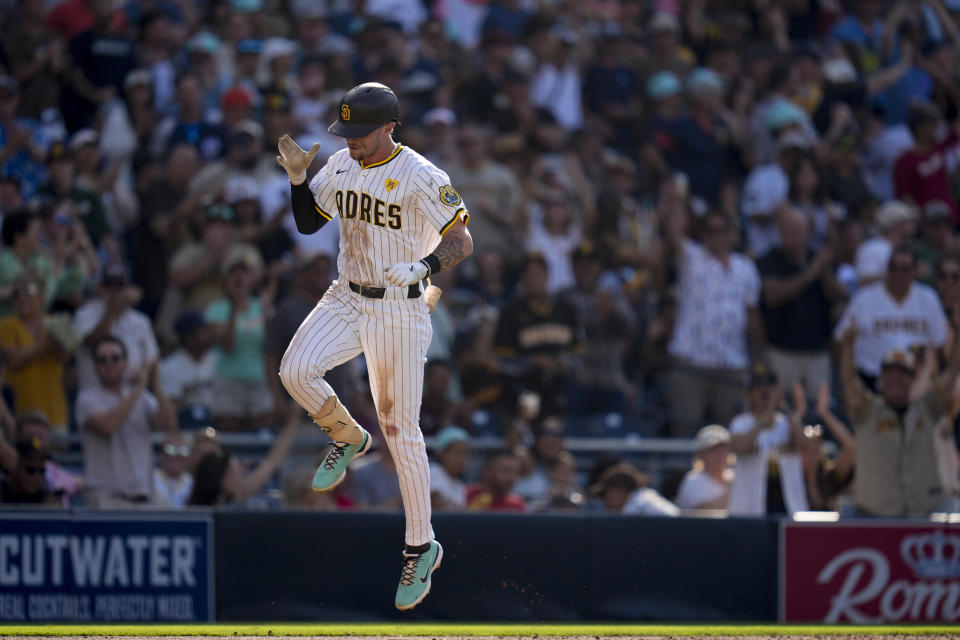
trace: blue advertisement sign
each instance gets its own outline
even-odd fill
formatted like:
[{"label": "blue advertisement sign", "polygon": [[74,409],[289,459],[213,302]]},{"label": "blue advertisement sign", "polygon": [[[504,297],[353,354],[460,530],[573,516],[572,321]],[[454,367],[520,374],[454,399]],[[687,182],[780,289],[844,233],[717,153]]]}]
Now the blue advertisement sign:
[{"label": "blue advertisement sign", "polygon": [[208,515],[179,514],[168,517],[151,514],[110,515],[96,514],[40,514],[14,512],[0,515],[0,622],[22,621],[99,621],[122,622],[159,621],[206,621],[214,618],[212,520]]}]

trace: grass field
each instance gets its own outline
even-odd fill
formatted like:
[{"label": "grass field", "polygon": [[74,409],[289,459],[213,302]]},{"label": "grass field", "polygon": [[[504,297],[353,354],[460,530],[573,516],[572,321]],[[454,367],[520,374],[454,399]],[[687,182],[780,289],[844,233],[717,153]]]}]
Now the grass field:
[{"label": "grass field", "polygon": [[242,637],[265,638],[304,637],[350,637],[389,638],[426,637],[434,638],[487,638],[508,637],[549,638],[649,637],[689,638],[708,637],[755,638],[824,638],[831,637],[884,638],[898,636],[923,637],[960,637],[960,626],[837,626],[815,625],[729,625],[595,624],[538,624],[386,623],[298,623],[220,624],[144,624],[140,625],[122,624],[111,625],[99,624],[0,625],[0,636],[39,637],[98,637],[111,636],[136,637]]}]

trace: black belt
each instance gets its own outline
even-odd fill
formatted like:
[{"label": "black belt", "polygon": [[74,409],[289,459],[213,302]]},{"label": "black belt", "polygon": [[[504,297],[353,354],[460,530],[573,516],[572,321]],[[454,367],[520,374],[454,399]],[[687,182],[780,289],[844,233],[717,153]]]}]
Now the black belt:
[{"label": "black belt", "polygon": [[149,496],[142,494],[126,494],[122,492],[113,492],[112,497],[132,503],[142,504],[147,502],[150,500]]},{"label": "black belt", "polygon": [[[386,287],[375,287],[360,285],[353,282],[349,282],[349,286],[352,291],[365,297],[378,299],[385,298]],[[419,284],[413,284],[408,287],[407,298],[420,298],[421,292]]]}]

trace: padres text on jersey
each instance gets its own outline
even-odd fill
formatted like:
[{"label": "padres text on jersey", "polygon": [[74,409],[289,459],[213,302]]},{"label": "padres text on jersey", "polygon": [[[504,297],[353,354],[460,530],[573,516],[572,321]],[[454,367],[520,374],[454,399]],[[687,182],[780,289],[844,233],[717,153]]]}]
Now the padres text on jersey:
[{"label": "padres text on jersey", "polygon": [[342,149],[333,155],[310,182],[319,215],[329,220],[336,216],[340,219],[341,249],[338,259],[338,272],[347,280],[360,284],[382,286],[384,269],[398,262],[414,262],[431,253],[440,242],[440,238],[457,220],[468,221],[469,215],[459,195],[451,185],[448,176],[418,153],[406,147],[398,146],[394,153],[383,161],[365,167],[350,157],[348,149]]}]

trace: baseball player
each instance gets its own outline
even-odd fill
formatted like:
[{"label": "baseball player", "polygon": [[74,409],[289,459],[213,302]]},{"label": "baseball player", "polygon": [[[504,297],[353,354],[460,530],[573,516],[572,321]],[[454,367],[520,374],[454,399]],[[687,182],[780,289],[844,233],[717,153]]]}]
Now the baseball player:
[{"label": "baseball player", "polygon": [[278,161],[290,177],[293,211],[299,232],[311,235],[337,215],[340,227],[339,279],[334,282],[294,335],[282,359],[279,374],[283,386],[333,440],[313,479],[313,490],[327,491],[343,481],[349,462],[369,451],[371,436],[352,417],[322,376],[330,369],[362,353],[366,356],[371,389],[383,437],[396,464],[406,519],[402,572],[395,603],[399,610],[413,609],[430,591],[432,573],[440,564],[443,552],[432,530],[428,458],[419,424],[425,357],[432,333],[423,280],[430,275],[453,267],[473,252],[473,242],[466,226],[470,215],[447,175],[418,153],[393,141],[392,133],[399,122],[398,97],[385,85],[367,82],[348,91],[340,101],[338,118],[328,131],[347,140],[348,148],[335,152],[308,184],[305,173],[320,145],[304,151],[286,134],[280,140]]}]

